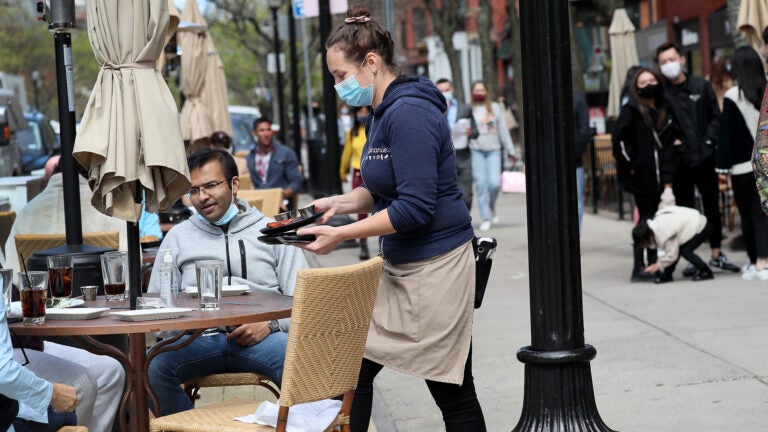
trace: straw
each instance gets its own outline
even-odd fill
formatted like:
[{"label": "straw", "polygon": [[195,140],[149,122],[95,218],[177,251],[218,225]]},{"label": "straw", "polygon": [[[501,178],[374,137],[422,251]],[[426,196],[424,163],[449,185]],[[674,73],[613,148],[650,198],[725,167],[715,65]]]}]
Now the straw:
[{"label": "straw", "polygon": [[32,284],[31,283],[25,263],[25,259],[23,255],[20,252],[21,264],[23,271],[27,284],[27,286],[31,288]]}]

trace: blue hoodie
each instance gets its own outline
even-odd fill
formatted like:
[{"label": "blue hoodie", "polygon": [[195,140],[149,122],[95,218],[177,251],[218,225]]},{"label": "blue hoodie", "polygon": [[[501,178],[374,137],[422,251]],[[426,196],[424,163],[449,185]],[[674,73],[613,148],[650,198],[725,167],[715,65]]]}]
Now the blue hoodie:
[{"label": "blue hoodie", "polygon": [[391,83],[385,93],[383,100],[370,117],[366,126],[367,140],[361,160],[361,170],[364,184],[375,200],[374,213],[386,208],[396,233],[380,237],[380,247],[385,257],[394,264],[409,263],[437,256],[468,242],[473,236],[471,219],[457,184],[455,166],[455,155],[448,127],[443,115],[447,108],[445,98],[432,82],[422,77],[401,76]]}]

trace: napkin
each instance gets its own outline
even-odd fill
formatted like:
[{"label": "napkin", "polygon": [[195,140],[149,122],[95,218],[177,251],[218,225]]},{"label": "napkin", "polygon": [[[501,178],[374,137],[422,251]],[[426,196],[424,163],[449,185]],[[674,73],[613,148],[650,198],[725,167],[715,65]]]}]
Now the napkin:
[{"label": "napkin", "polygon": [[22,315],[21,302],[19,301],[15,301],[11,303],[9,318],[10,317],[21,317]]},{"label": "napkin", "polygon": [[[295,405],[290,408],[286,432],[321,432],[328,428],[339,412],[341,408],[341,401],[328,399],[319,401]],[[235,420],[246,423],[268,425],[276,428],[279,405],[265,400],[257,409],[254,414],[242,417],[236,417]]]}]

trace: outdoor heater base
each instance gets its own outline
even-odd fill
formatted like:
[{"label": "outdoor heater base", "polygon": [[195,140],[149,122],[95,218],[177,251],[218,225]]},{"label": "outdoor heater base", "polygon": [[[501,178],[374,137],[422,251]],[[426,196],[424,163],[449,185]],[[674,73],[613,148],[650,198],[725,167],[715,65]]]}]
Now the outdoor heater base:
[{"label": "outdoor heater base", "polygon": [[558,351],[535,351],[530,346],[522,348],[518,351],[518,359],[525,364],[525,387],[523,407],[519,422],[512,432],[534,431],[539,432],[615,432],[602,421],[596,406],[589,362],[595,355],[596,351],[592,346],[586,345],[581,349]]}]

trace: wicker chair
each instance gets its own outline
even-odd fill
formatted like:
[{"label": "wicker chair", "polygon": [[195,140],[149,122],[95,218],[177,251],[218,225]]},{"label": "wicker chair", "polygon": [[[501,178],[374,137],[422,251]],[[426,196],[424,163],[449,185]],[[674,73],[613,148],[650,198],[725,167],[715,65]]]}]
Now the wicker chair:
[{"label": "wicker chair", "polygon": [[252,182],[251,177],[249,174],[243,174],[239,176],[240,182],[240,187],[239,185],[240,190],[254,190],[254,186]]},{"label": "wicker chair", "polygon": [[281,212],[280,207],[282,199],[282,189],[278,188],[274,188],[270,189],[266,189],[238,190],[238,197],[248,201],[251,199],[260,198],[263,200],[260,210],[265,216],[272,217]]},{"label": "wicker chair", "polygon": [[84,426],[65,426],[61,428],[56,432],[88,432],[88,428]]},{"label": "wicker chair", "polygon": [[[316,269],[301,269],[297,274],[291,323],[284,367],[277,432],[285,432],[290,406],[333,397],[343,394],[342,410],[330,428],[341,427],[342,431],[349,431],[349,416],[376,294],[383,265],[382,259],[377,257],[362,263],[343,267]],[[271,431],[275,429],[260,425],[243,423],[233,420],[233,417],[251,414],[257,409],[259,402],[234,399],[154,419],[150,423],[151,431],[194,431],[198,432]]]},{"label": "wicker chair", "polygon": [[261,197],[253,197],[246,200],[251,207],[255,207],[256,208],[260,211],[262,211],[263,207],[264,199]]},{"label": "wicker chair", "polygon": [[276,398],[280,397],[279,389],[276,384],[269,380],[266,376],[255,373],[224,373],[220,374],[213,374],[201,377],[184,383],[184,388],[187,395],[194,404],[198,397],[199,389],[207,387],[222,387],[233,386],[254,385],[263,387],[270,391]]},{"label": "wicker chair", "polygon": [[[16,234],[14,238],[20,263],[22,255],[27,261],[36,251],[52,248],[66,244],[66,234]],[[91,245],[119,249],[119,231],[100,231],[98,232],[83,233],[83,242]]]},{"label": "wicker chair", "polygon": [[5,212],[0,212],[0,248],[5,254],[5,245],[10,234],[11,229],[16,217],[16,213],[13,211],[9,211]]}]

